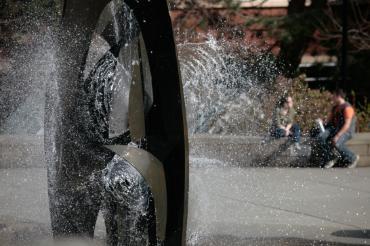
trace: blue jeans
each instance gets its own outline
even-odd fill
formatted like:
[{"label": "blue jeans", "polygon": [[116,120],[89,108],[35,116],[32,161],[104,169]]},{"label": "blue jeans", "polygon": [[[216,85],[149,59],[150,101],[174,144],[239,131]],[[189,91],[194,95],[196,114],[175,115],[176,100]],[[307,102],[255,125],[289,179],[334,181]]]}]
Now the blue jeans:
[{"label": "blue jeans", "polygon": [[[288,137],[292,140],[294,141],[292,142],[299,143],[300,141],[301,133],[300,128],[298,124],[293,124],[290,130],[291,132]],[[276,127],[271,131],[271,135],[276,138],[281,138],[285,137],[285,130],[278,127]]]},{"label": "blue jeans", "polygon": [[356,155],[348,149],[345,145],[346,142],[352,138],[352,133],[348,131],[348,132],[344,133],[338,140],[335,145],[332,142],[332,140],[339,130],[340,129],[338,129],[334,127],[327,127],[324,132],[319,135],[319,139],[323,153],[323,158],[325,162],[327,162],[336,158],[339,158],[339,160],[347,163],[351,163],[356,160]]}]

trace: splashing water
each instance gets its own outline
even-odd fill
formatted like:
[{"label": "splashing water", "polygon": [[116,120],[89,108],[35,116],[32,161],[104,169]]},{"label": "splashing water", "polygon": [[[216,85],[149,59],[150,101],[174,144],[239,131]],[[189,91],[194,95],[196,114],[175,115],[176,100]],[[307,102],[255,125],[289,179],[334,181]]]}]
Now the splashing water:
[{"label": "splashing water", "polygon": [[139,174],[137,170],[130,165],[127,161],[116,155],[102,172],[102,183],[105,189],[104,190],[103,213],[106,220],[106,224],[109,224],[108,229],[109,233],[115,233],[113,228],[117,227],[121,237],[120,242],[116,245],[148,245],[149,239],[148,234],[145,230],[147,221],[150,199],[150,190],[147,185],[145,179]]},{"label": "splashing water", "polygon": [[0,89],[1,93],[0,102],[0,134],[16,134],[20,135],[33,134],[43,135],[44,113],[45,91],[45,86],[50,86],[55,83],[57,57],[56,59],[55,45],[53,42],[53,32],[52,28],[48,28],[42,33],[36,32],[24,37],[30,39],[29,44],[18,45],[13,48],[10,59],[12,64],[12,69],[6,74],[0,76]]},{"label": "splashing water", "polygon": [[[200,133],[257,135],[262,133],[267,121],[263,108],[264,99],[271,93],[268,89],[274,79],[279,74],[274,60],[271,56],[264,54],[252,46],[242,47],[233,43],[224,41],[217,41],[211,37],[204,43],[190,43],[178,44],[179,62],[183,82],[188,124],[190,134]],[[37,63],[28,64],[34,68],[29,69],[32,81],[30,86],[34,89],[28,92],[24,103],[18,106],[2,125],[1,129],[2,133],[19,133],[28,134],[43,133],[44,83],[50,84],[51,78],[55,72],[55,68],[47,64],[54,64],[55,55],[50,53],[51,49],[42,48],[43,52],[48,51],[47,53],[35,54]],[[26,122],[29,127],[20,126],[21,122]],[[30,118],[24,121],[23,118]]]},{"label": "splashing water", "polygon": [[207,42],[198,44],[188,43],[178,45],[180,66],[183,82],[189,129],[189,133],[234,134],[255,135],[260,133],[266,120],[262,108],[264,101],[268,94],[268,88],[274,79],[278,74],[278,70],[272,57],[261,52],[252,46],[246,47],[242,47],[233,43],[224,41],[216,41],[211,38]]}]

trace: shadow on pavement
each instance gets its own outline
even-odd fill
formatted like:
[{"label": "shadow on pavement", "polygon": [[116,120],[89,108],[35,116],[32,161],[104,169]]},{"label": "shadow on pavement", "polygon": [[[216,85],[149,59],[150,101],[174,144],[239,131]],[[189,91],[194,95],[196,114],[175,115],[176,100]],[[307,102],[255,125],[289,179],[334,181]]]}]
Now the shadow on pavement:
[{"label": "shadow on pavement", "polygon": [[190,240],[187,245],[192,246],[227,246],[231,245],[236,246],[255,245],[262,246],[272,246],[270,245],[279,246],[313,246],[311,245],[320,246],[338,246],[359,245],[357,244],[350,244],[346,243],[330,242],[318,240],[314,240],[295,238],[285,238],[281,237],[271,238],[241,238],[233,236],[227,235],[216,235],[218,236],[201,237],[194,240]]},{"label": "shadow on pavement", "polygon": [[332,233],[333,236],[342,237],[353,238],[366,239],[370,239],[370,230],[341,230]]}]

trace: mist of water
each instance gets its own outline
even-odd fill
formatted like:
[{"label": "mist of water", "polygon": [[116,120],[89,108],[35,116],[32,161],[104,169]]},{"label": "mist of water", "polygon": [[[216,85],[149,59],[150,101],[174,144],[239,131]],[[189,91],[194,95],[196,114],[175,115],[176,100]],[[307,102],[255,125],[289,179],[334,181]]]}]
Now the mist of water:
[{"label": "mist of water", "polygon": [[261,52],[252,46],[244,46],[230,42],[224,41],[217,41],[210,37],[208,42],[202,43],[187,43],[178,45],[180,67],[183,81],[189,131],[192,134],[200,133],[221,134],[230,134],[257,135],[261,133],[266,120],[263,105],[265,99],[270,95],[269,91],[269,87],[274,79],[278,74],[278,70],[272,57]]},{"label": "mist of water", "polygon": [[28,40],[24,45],[19,44],[12,48],[9,60],[11,68],[8,73],[1,76],[1,81],[0,85],[1,89],[0,106],[0,134],[31,135],[36,134],[43,135],[43,123],[45,100],[45,85],[54,83],[56,72],[56,62],[55,45],[52,40],[53,34],[52,29],[43,24],[44,32],[35,31],[35,33],[23,34],[22,38]]},{"label": "mist of water", "polygon": [[[252,46],[243,46],[224,41],[217,41],[210,36],[209,41],[202,43],[189,43],[177,44],[179,63],[183,82],[188,124],[190,134],[202,133],[236,135],[240,134],[247,135],[259,135],[267,121],[263,106],[264,100],[271,95],[269,87],[274,79],[278,74],[278,70],[272,57],[261,52]],[[29,59],[22,59],[23,55],[18,56],[23,65],[17,72],[16,83],[3,84],[4,91],[9,91],[10,98],[5,104],[12,109],[8,116],[4,118],[0,128],[0,132],[4,134],[43,134],[43,121],[45,94],[45,84],[53,83],[56,72],[56,61],[55,52],[49,40],[39,40],[40,45],[34,48]],[[22,88],[23,94],[15,94],[15,85]]]}]

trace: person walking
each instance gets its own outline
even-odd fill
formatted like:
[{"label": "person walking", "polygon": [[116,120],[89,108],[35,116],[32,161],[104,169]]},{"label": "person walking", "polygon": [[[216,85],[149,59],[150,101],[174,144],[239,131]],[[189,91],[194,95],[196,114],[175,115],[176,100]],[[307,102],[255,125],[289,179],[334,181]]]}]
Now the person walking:
[{"label": "person walking", "polygon": [[326,168],[331,168],[336,165],[339,161],[346,163],[348,168],[355,168],[359,160],[359,156],[350,151],[344,144],[353,137],[355,131],[356,121],[355,110],[345,99],[345,94],[342,89],[337,89],[332,95],[333,107],[327,119],[327,123],[325,125],[325,131],[319,135],[319,140],[322,146],[322,154]]}]

